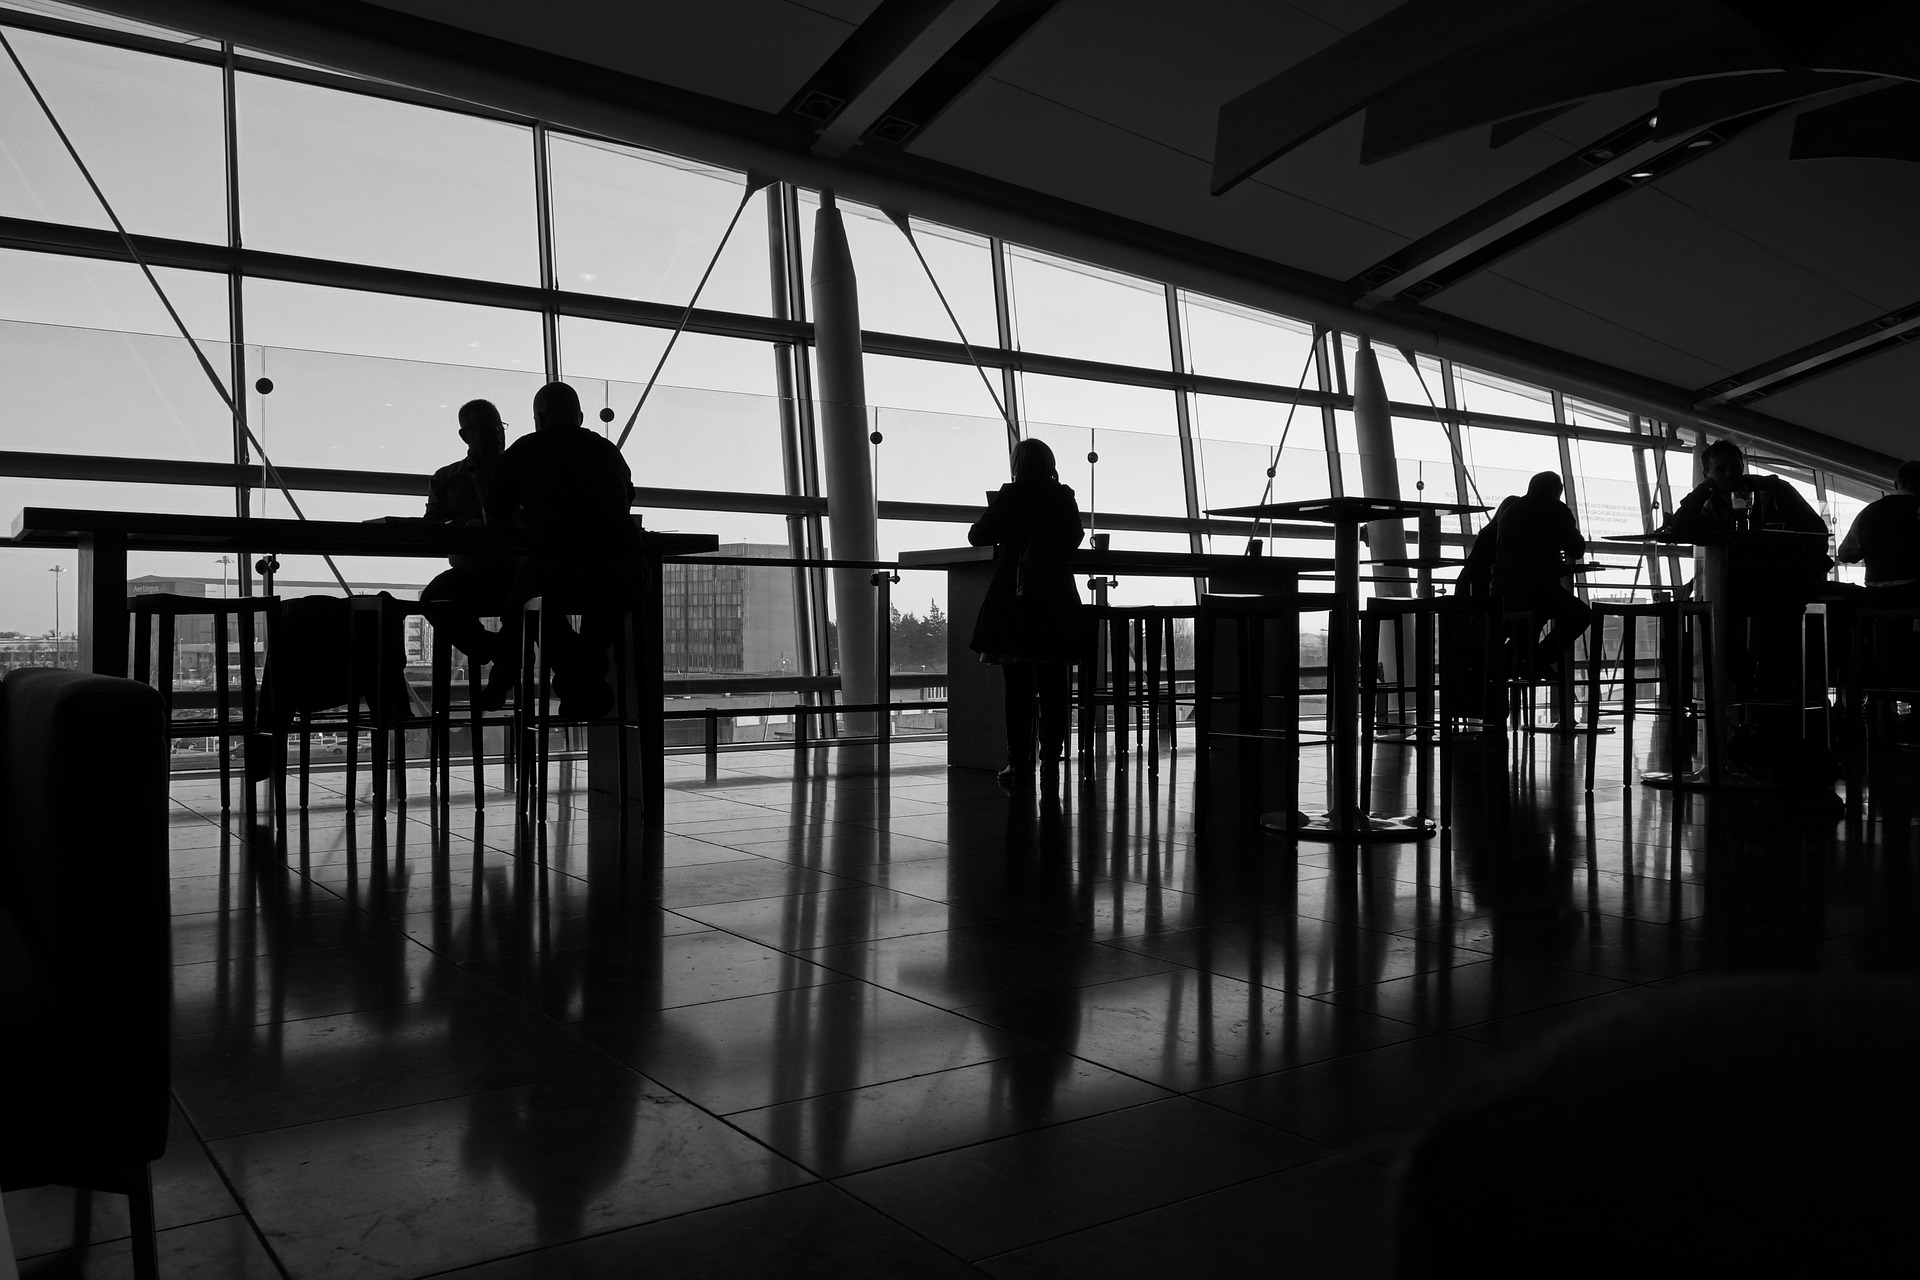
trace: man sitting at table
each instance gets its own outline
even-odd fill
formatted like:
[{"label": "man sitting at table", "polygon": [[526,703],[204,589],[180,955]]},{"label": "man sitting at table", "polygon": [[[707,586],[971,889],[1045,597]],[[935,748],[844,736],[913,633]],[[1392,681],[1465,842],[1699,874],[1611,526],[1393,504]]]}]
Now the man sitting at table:
[{"label": "man sitting at table", "polygon": [[560,381],[543,386],[533,400],[534,432],[519,439],[501,455],[485,498],[486,521],[493,525],[519,523],[529,532],[530,554],[516,575],[510,592],[517,602],[552,595],[572,606],[601,604],[583,611],[581,633],[576,637],[562,616],[548,619],[548,631],[555,650],[551,662],[564,718],[598,718],[613,707],[614,693],[607,681],[608,653],[623,615],[642,586],[639,532],[630,512],[633,493],[630,470],[616,444],[583,427],[584,418],[575,389]]},{"label": "man sitting at table", "polygon": [[1920,461],[1907,461],[1897,472],[1898,491],[1872,502],[1857,515],[1836,553],[1842,563],[1865,563],[1866,592],[1861,605],[1871,608],[1920,608]]},{"label": "man sitting at table", "polygon": [[[1736,695],[1777,694],[1798,688],[1799,629],[1804,606],[1831,586],[1826,575],[1832,564],[1820,541],[1809,538],[1766,543],[1733,541],[1727,552],[1727,606],[1734,623],[1728,644]],[[1662,533],[1707,533],[1766,528],[1826,534],[1827,524],[1790,482],[1777,476],[1745,474],[1744,453],[1729,439],[1709,443],[1700,454],[1705,479],[1678,504]]]},{"label": "man sitting at table", "polygon": [[1535,675],[1558,677],[1561,663],[1591,622],[1592,609],[1563,584],[1567,563],[1578,560],[1586,544],[1572,513],[1561,499],[1564,484],[1557,473],[1542,472],[1532,476],[1527,491],[1504,502],[1489,528],[1495,532],[1491,580],[1492,592],[1510,610],[1529,609],[1535,627],[1550,626],[1546,636],[1535,644]]},{"label": "man sitting at table", "polygon": [[[517,677],[511,620],[518,610],[510,590],[520,562],[516,556],[454,555],[449,560],[451,567],[434,578],[421,592],[420,600],[454,602],[468,607],[448,623],[451,642],[475,664],[493,663],[483,700],[489,709],[503,705]],[[505,426],[496,407],[487,400],[472,400],[458,410],[459,434],[467,446],[467,456],[436,471],[430,480],[425,519],[431,522],[476,527],[484,525],[484,497],[505,448]],[[489,631],[480,620],[492,616],[507,620],[499,632]]]}]

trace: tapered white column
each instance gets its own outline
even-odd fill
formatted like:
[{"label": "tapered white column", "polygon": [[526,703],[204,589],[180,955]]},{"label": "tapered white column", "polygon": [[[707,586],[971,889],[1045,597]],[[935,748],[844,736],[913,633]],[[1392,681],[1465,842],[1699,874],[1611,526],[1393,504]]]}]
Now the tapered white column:
[{"label": "tapered white column", "polygon": [[[869,451],[869,422],[866,404],[856,277],[842,221],[831,192],[822,192],[822,204],[816,216],[810,282],[813,309],[819,404],[818,427],[827,494],[830,553],[836,559],[871,560],[877,559],[877,518]],[[838,655],[843,701],[854,704],[874,704],[880,699],[873,644],[878,611],[868,569],[830,570],[837,623]],[[845,727],[855,734],[875,731],[873,715],[849,716]]]}]

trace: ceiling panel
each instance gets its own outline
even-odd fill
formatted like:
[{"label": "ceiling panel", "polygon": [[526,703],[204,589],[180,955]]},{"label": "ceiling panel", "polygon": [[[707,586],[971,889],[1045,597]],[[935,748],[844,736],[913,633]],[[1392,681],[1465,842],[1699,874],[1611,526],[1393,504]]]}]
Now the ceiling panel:
[{"label": "ceiling panel", "polygon": [[1920,236],[1914,232],[1916,211],[1920,209],[1920,165],[1879,159],[1787,160],[1794,115],[1788,112],[1763,124],[1721,151],[1662,180],[1661,190],[1733,231],[1889,311],[1920,300]]},{"label": "ceiling panel", "polygon": [[1250,183],[1220,199],[1192,196],[1196,189],[1204,192],[1210,168],[1208,160],[1179,151],[1003,83],[989,80],[968,93],[934,124],[915,151],[922,156],[1225,246],[1270,257],[1275,243],[1289,248],[1282,261],[1321,274],[1340,274],[1355,264],[1363,266],[1400,246],[1404,239],[1275,188]]},{"label": "ceiling panel", "polygon": [[1920,343],[1909,343],[1764,398],[1752,406],[1766,413],[1904,459],[1920,458],[1920,425],[1916,425],[1915,388],[1920,386]]},{"label": "ceiling panel", "polygon": [[1702,386],[1731,372],[1636,329],[1586,311],[1575,303],[1543,293],[1494,272],[1480,274],[1438,295],[1429,305],[1436,309],[1561,350],[1586,356],[1640,375],[1685,387]]},{"label": "ceiling panel", "polygon": [[[1666,196],[1656,187],[1610,203],[1500,262],[1493,271],[1729,370],[1742,370],[1876,316],[1881,309]],[[1581,353],[1605,361],[1610,352]]]},{"label": "ceiling panel", "polygon": [[701,0],[697,3],[614,4],[601,0],[542,0],[537,5],[518,0],[374,0],[385,7],[765,111],[779,111],[879,0],[828,0],[804,5],[782,0]]}]

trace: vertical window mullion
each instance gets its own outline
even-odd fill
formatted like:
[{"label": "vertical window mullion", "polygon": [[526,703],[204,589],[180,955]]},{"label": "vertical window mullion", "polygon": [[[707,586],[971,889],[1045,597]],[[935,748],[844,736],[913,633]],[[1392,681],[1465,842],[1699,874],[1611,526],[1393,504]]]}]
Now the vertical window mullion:
[{"label": "vertical window mullion", "polygon": [[[1181,456],[1186,515],[1191,523],[1188,531],[1190,551],[1200,554],[1204,547],[1198,522],[1201,518],[1196,471],[1196,448],[1192,433],[1191,394],[1187,387],[1181,386],[1175,389],[1176,422]],[[1178,291],[1172,284],[1164,285],[1171,366],[1176,376],[1188,373]],[[1196,593],[1203,589],[1196,579]]]},{"label": "vertical window mullion", "polygon": [[557,253],[554,236],[548,126],[537,120],[532,127],[539,282],[543,297],[541,312],[543,356],[546,382],[558,381],[561,375],[556,298],[556,271]]},{"label": "vertical window mullion", "polygon": [[[1330,497],[1344,497],[1344,480],[1339,445],[1336,412],[1331,403],[1323,403],[1321,411],[1323,430],[1323,447],[1326,453]],[[1340,337],[1338,331],[1316,327],[1314,360],[1320,389],[1324,391],[1334,390],[1334,380],[1327,349],[1338,344]]]},{"label": "vertical window mullion", "polygon": [[[997,345],[1011,357],[1015,349],[1010,281],[1007,266],[1007,248],[1004,241],[995,237],[989,239],[996,321]],[[1025,418],[1017,362],[1011,359],[1001,367],[1002,398],[1009,421],[1020,435],[1024,437]]]}]

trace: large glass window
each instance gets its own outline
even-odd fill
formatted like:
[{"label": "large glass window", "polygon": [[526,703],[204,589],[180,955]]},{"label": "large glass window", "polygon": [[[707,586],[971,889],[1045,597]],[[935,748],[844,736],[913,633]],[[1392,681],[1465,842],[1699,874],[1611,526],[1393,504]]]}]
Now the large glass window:
[{"label": "large glass window", "polygon": [[[227,237],[221,76],[217,68],[9,28],[9,40],[120,220],[131,232],[223,244]],[[0,63],[0,215],[104,229],[113,225],[10,61]]]},{"label": "large glass window", "polygon": [[[470,399],[493,400],[508,424],[509,440],[531,429],[530,400],[544,380],[539,316],[533,313],[251,279],[246,285],[249,385],[254,430],[276,465],[428,473],[464,454],[455,419],[460,405]],[[272,380],[273,390],[264,396],[254,389],[256,378]]]},{"label": "large glass window", "polygon": [[1010,303],[1017,347],[1022,350],[1160,370],[1170,369],[1171,354],[1164,287],[1152,282],[1021,248],[1007,248]]},{"label": "large glass window", "polygon": [[1312,358],[1314,348],[1312,327],[1299,322],[1182,290],[1179,296],[1187,368],[1194,373],[1288,387],[1318,388],[1317,373]]},{"label": "large glass window", "polygon": [[[905,235],[878,209],[843,200],[838,203],[857,279],[862,329],[960,342],[954,319],[958,319],[967,344],[997,349],[999,342],[989,241],[915,218],[909,221],[928,266],[922,267]],[[818,198],[807,192],[799,200],[799,228],[804,264],[810,280]],[[954,314],[950,319],[941,303],[942,292]],[[939,285],[938,293],[928,277],[929,268]]]},{"label": "large glass window", "polygon": [[243,240],[250,247],[306,256],[512,283],[539,283],[532,130],[524,127],[252,74],[236,77]]},{"label": "large glass window", "polygon": [[[564,290],[685,306],[694,293],[746,191],[745,176],[617,144],[562,135],[549,135],[556,284]],[[767,315],[773,289],[769,269],[764,192],[746,203],[699,299],[701,308]]]},{"label": "large glass window", "polygon": [[[0,250],[0,386],[6,387],[6,413],[0,416],[0,449],[224,462],[233,460],[231,413],[185,339],[181,338],[146,279],[134,265]],[[162,269],[155,273],[224,387],[230,366],[224,277]]]}]

